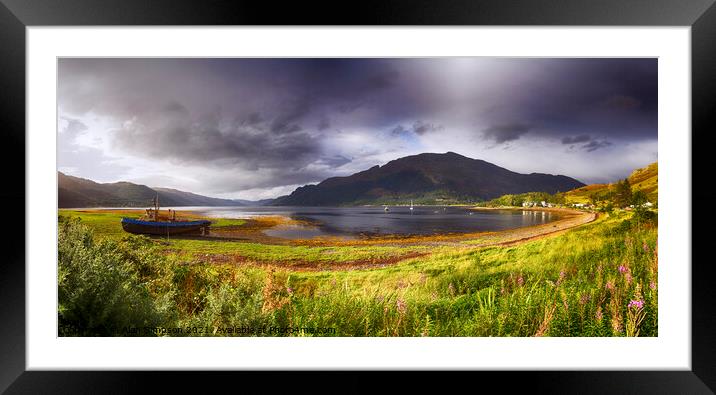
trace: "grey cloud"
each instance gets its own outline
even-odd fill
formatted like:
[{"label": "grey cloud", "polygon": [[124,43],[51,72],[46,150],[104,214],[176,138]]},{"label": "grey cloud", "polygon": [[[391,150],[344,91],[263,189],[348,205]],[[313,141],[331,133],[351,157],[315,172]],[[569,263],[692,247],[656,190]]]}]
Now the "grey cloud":
[{"label": "grey cloud", "polygon": [[65,120],[67,123],[66,127],[60,131],[65,137],[66,141],[72,141],[80,134],[88,129],[86,125],[80,121],[76,119],[64,117],[61,117],[61,119]]},{"label": "grey cloud", "polygon": [[641,101],[635,98],[630,96],[620,95],[614,95],[607,98],[604,103],[606,107],[614,109],[623,110],[630,110],[635,109],[641,106]]},{"label": "grey cloud", "polygon": [[437,126],[431,123],[422,122],[420,121],[416,121],[413,125],[412,131],[420,136],[429,132],[433,132],[442,130],[444,128],[441,126]]},{"label": "grey cloud", "polygon": [[307,99],[296,99],[296,100],[284,102],[280,106],[280,114],[273,119],[270,125],[271,132],[280,134],[293,133],[302,130],[302,127],[296,122],[309,113],[311,105]]},{"label": "grey cloud", "polygon": [[322,116],[317,126],[317,128],[320,132],[321,131],[328,129],[331,126],[330,121],[327,117],[324,116],[323,118]]},{"label": "grey cloud", "polygon": [[325,157],[321,158],[317,163],[320,164],[325,165],[331,168],[337,168],[351,162],[352,160],[342,155],[333,155],[335,156]]},{"label": "grey cloud", "polygon": [[180,103],[176,101],[170,101],[163,109],[163,111],[172,114],[170,113],[188,114],[189,112],[187,108]]},{"label": "grey cloud", "polygon": [[387,89],[393,87],[401,74],[398,71],[393,69],[389,69],[372,75],[368,78],[365,87],[370,90],[374,89],[377,90]]},{"label": "grey cloud", "polygon": [[402,125],[397,125],[397,126],[392,129],[391,129],[390,133],[395,136],[399,136],[409,132],[407,131],[409,130],[405,129]]},{"label": "grey cloud", "polygon": [[[624,143],[651,143],[657,139],[657,59],[395,58],[308,58],[304,59],[250,58],[215,59],[127,58],[61,58],[58,62],[58,111],[60,116],[80,120],[101,119],[101,125],[125,125],[111,127],[112,150],[120,150],[125,156],[192,164],[207,168],[207,181],[222,166],[263,174],[260,180],[267,188],[320,180],[333,165],[347,170],[370,155],[387,158],[417,151],[443,150],[443,145],[459,142],[467,152],[480,152],[484,147],[479,138],[519,148],[525,135],[563,153],[563,143],[589,152]],[[373,146],[387,130],[391,135],[422,138],[395,139]],[[581,162],[576,154],[572,163],[565,163],[563,173]],[[504,155],[504,167],[521,161]],[[245,189],[247,183],[238,182],[225,188]],[[98,131],[72,131],[107,136],[107,130]],[[340,156],[353,159],[351,164],[342,164]],[[464,139],[468,132],[476,131],[474,139]],[[599,136],[599,140],[585,140],[585,136]],[[439,131],[441,139],[430,138]],[[250,183],[257,186],[259,175]]]},{"label": "grey cloud", "polygon": [[499,144],[519,139],[522,136],[530,131],[532,127],[528,125],[520,123],[510,123],[506,124],[495,125],[483,130],[483,137],[494,141]]},{"label": "grey cloud", "polygon": [[128,153],[140,154],[157,159],[167,159],[177,163],[200,163],[208,165],[227,162],[243,168],[254,170],[261,168],[280,168],[293,169],[300,168],[315,160],[315,155],[320,154],[320,143],[315,136],[293,130],[289,136],[284,133],[266,133],[251,126],[223,126],[221,113],[202,114],[198,119],[190,119],[182,116],[166,117],[159,121],[151,120],[149,124],[140,122],[127,124],[113,132],[114,141],[117,147]]},{"label": "grey cloud", "polygon": [[580,147],[588,152],[592,152],[602,148],[604,148],[612,145],[612,143],[608,141],[604,140],[593,140],[586,144]]},{"label": "grey cloud", "polygon": [[586,142],[590,140],[592,138],[588,135],[579,135],[575,136],[567,136],[562,138],[561,141],[562,144],[572,144]]}]

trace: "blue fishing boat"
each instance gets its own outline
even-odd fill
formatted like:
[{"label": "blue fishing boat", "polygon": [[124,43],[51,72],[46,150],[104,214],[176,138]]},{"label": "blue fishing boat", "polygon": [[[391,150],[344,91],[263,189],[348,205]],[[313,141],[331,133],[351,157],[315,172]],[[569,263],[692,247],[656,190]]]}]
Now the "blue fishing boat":
[{"label": "blue fishing boat", "polygon": [[206,220],[190,221],[146,221],[138,219],[126,218],[122,218],[121,222],[123,229],[127,232],[135,234],[167,235],[171,235],[195,232],[205,234],[211,222]]},{"label": "blue fishing boat", "polygon": [[121,223],[124,231],[135,234],[163,235],[166,236],[180,234],[193,233],[207,234],[211,222],[207,220],[202,220],[186,221],[176,220],[176,211],[168,210],[167,220],[163,221],[159,219],[159,200],[158,195],[153,199],[153,208],[147,209],[146,214],[143,218],[136,219],[130,218],[122,218]]}]

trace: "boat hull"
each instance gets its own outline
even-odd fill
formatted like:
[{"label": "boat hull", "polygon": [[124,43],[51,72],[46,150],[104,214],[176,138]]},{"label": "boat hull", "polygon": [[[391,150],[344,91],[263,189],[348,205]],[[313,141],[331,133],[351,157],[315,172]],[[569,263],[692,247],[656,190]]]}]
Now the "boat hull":
[{"label": "boat hull", "polygon": [[206,220],[196,221],[179,221],[171,222],[149,221],[144,221],[128,218],[123,218],[121,222],[124,231],[135,234],[162,235],[170,235],[196,233],[202,233],[202,230],[207,230],[211,222]]}]

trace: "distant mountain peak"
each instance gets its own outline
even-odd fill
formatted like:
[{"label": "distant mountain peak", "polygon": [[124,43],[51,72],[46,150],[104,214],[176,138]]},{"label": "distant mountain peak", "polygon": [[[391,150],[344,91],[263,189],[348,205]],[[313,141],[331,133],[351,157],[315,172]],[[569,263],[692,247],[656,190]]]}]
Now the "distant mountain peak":
[{"label": "distant mountain peak", "polygon": [[395,159],[382,166],[374,166],[365,171],[359,172],[349,176],[328,178],[319,184],[297,188],[291,195],[275,199],[274,205],[328,205],[369,204],[410,199],[418,199],[440,201],[467,201],[488,200],[502,195],[529,192],[543,192],[554,193],[558,191],[565,191],[586,185],[577,180],[566,176],[537,173],[521,174],[503,168],[483,160],[470,158],[448,150],[444,153],[423,153]]}]

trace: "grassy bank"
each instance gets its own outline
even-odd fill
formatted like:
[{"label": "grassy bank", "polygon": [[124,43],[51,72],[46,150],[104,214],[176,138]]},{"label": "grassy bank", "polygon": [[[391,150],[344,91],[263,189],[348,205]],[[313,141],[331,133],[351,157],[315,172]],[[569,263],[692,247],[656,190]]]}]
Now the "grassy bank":
[{"label": "grassy bank", "polygon": [[[507,247],[445,246],[282,246],[234,241],[171,240],[164,242],[117,232],[107,217],[65,214],[60,216],[59,257],[60,322],[66,334],[133,335],[122,329],[149,326],[168,328],[203,328],[191,334],[185,330],[171,335],[233,335],[227,328],[333,328],[329,336],[657,336],[657,222],[636,223],[627,212],[614,212],[594,222],[556,235]],[[327,265],[408,256],[383,267],[369,270],[294,271],[291,264],[320,260]],[[238,254],[247,259],[285,264],[266,267],[247,265],[237,261],[206,259],[223,254]],[[306,331],[291,335],[312,335]]]}]

